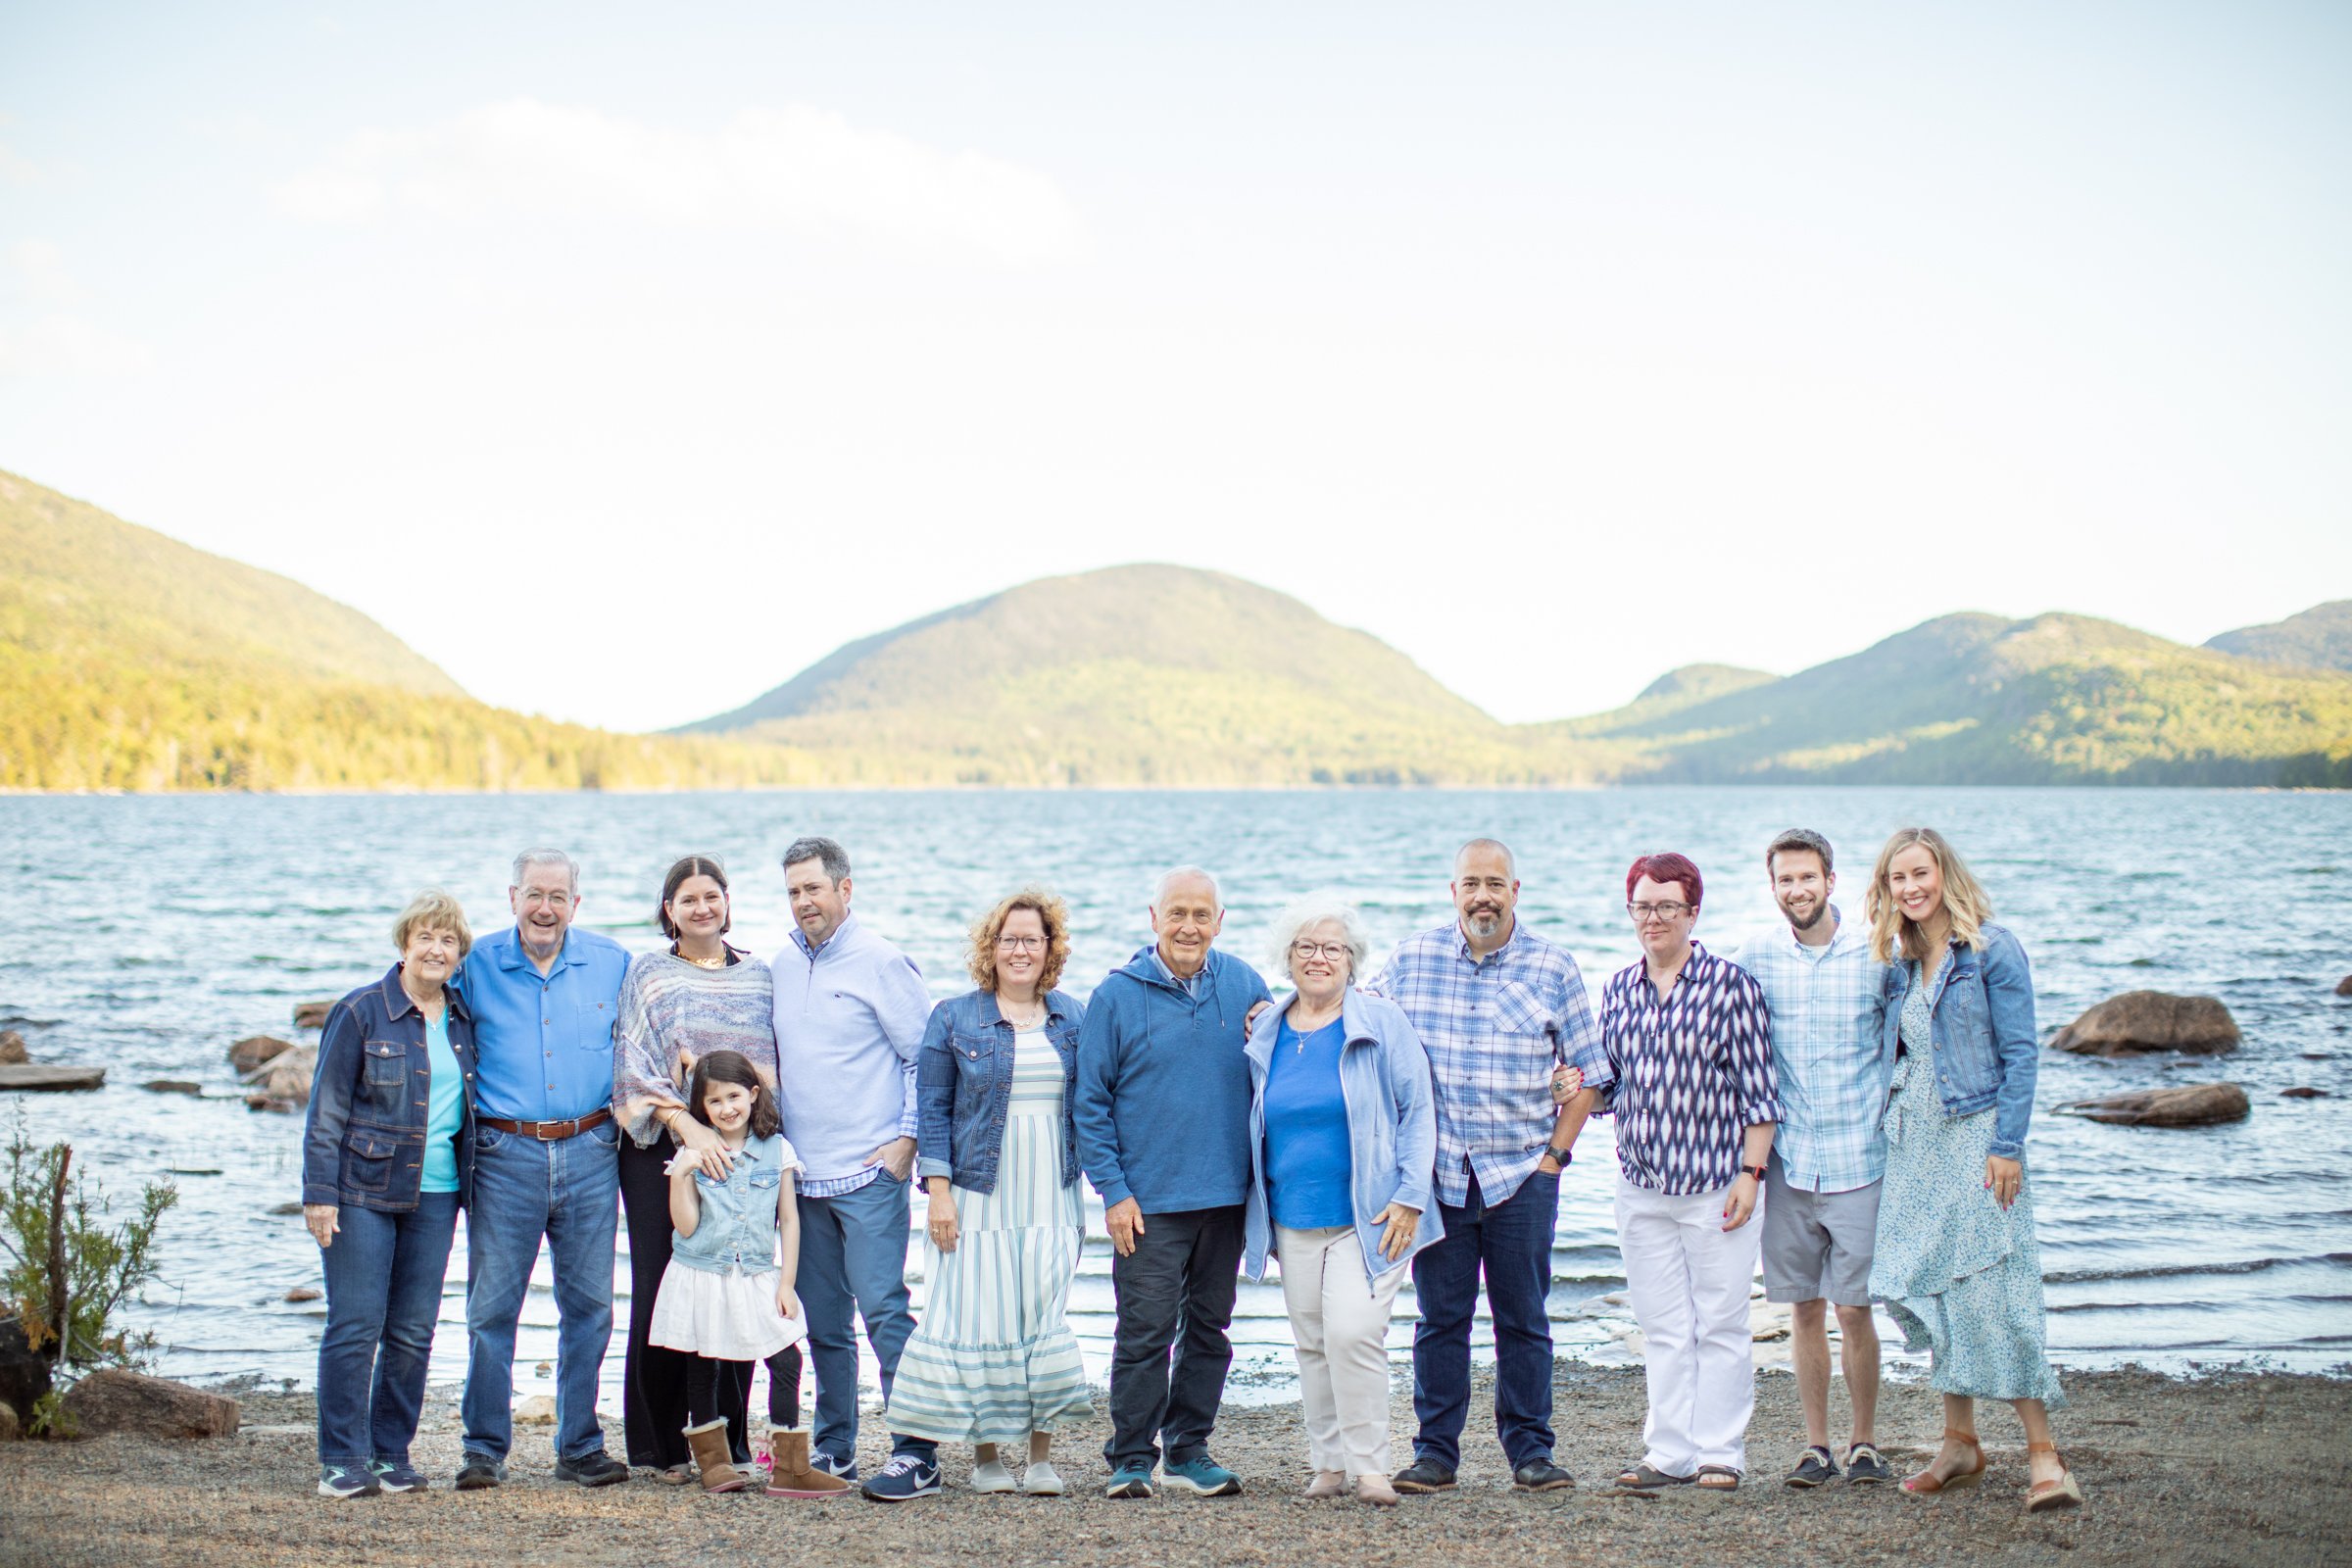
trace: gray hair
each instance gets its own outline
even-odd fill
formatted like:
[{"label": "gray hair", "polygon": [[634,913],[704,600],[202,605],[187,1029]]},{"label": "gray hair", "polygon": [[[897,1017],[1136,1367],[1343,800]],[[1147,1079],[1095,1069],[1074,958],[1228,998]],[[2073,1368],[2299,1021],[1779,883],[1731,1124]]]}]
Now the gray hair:
[{"label": "gray hair", "polygon": [[1340,924],[1349,954],[1348,981],[1352,982],[1364,972],[1370,956],[1371,939],[1357,909],[1337,892],[1323,890],[1307,894],[1288,906],[1274,921],[1267,954],[1275,969],[1286,976],[1292,974],[1292,944],[1308,928],[1329,920]]},{"label": "gray hair", "polygon": [[783,853],[781,864],[786,868],[812,859],[820,861],[826,877],[837,885],[851,876],[851,865],[847,854],[835,840],[820,836],[804,836],[793,841]]},{"label": "gray hair", "polygon": [[1475,850],[1490,850],[1501,852],[1506,863],[1506,870],[1511,879],[1517,881],[1515,855],[1508,845],[1497,839],[1490,837],[1477,837],[1464,842],[1457,850],[1452,863],[1457,875],[1463,857]]},{"label": "gray hair", "polygon": [[511,886],[519,889],[523,884],[530,867],[541,865],[560,865],[566,871],[569,893],[576,899],[578,893],[579,867],[575,859],[563,850],[550,848],[533,848],[519,853],[513,861]]},{"label": "gray hair", "polygon": [[1164,872],[1157,881],[1151,906],[1155,911],[1162,906],[1170,887],[1180,881],[1197,879],[1204,881],[1209,885],[1214,906],[1220,911],[1224,909],[1219,882],[1213,873],[1198,865],[1180,865]]},{"label": "gray hair", "polygon": [[1825,875],[1835,869],[1830,842],[1820,833],[1804,828],[1790,828],[1778,835],[1767,848],[1765,859],[1768,876],[1774,874],[1774,858],[1780,853],[1813,853],[1819,858]]}]

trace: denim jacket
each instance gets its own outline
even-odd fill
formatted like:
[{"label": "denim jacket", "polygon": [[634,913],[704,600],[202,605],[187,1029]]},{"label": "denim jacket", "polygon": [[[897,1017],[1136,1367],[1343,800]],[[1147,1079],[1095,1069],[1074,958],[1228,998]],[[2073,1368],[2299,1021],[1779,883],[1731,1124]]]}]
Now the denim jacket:
[{"label": "denim jacket", "polygon": [[[1351,1201],[1367,1278],[1389,1270],[1443,1238],[1444,1230],[1434,1198],[1436,1132],[1435,1104],[1427,1055],[1405,1012],[1385,998],[1352,988],[1343,995],[1340,1079],[1348,1126]],[[1246,1046],[1252,1086],[1250,1119],[1250,1184],[1246,1200],[1244,1273],[1261,1281],[1273,1240],[1265,1168],[1264,1103],[1272,1054],[1290,999],[1280,999],[1260,1014]],[[1405,1257],[1392,1261],[1381,1253],[1378,1216],[1393,1200],[1419,1209],[1420,1219]]]},{"label": "denim jacket", "polygon": [[[1003,1017],[993,991],[975,990],[937,1004],[930,1017],[917,1060],[918,1178],[947,1175],[956,1186],[983,1194],[995,1192],[1004,1131],[1007,1121],[1015,1050],[1015,1028]],[[1080,1180],[1073,1117],[1077,1045],[1084,1005],[1057,989],[1047,994],[1044,1032],[1061,1057],[1063,1067],[1062,1180],[1065,1187]]]},{"label": "denim jacket", "polygon": [[[1996,1118],[1989,1153],[2021,1160],[2034,1103],[2039,1050],[2032,974],[2024,948],[2006,927],[1986,922],[1982,928],[1982,950],[1954,943],[1934,978],[1931,998],[1935,1077],[1946,1115],[1961,1116],[1995,1108]],[[1886,970],[1883,1063],[1890,1081],[1900,1036],[1900,1021],[1915,966],[1899,961]]]},{"label": "denim jacket", "polygon": [[[398,1213],[414,1210],[418,1200],[431,1095],[425,1020],[403,987],[397,962],[378,982],[352,992],[331,1007],[323,1028],[306,1118],[303,1146],[303,1201]],[[449,1042],[466,1081],[463,1117],[456,1141],[460,1205],[470,1203],[473,1133],[472,1090],[477,1062],[472,1017],[457,989],[444,987]]]},{"label": "denim jacket", "polygon": [[779,1191],[785,1176],[800,1166],[781,1135],[746,1138],[727,1176],[718,1179],[699,1170],[694,1179],[700,1213],[692,1236],[674,1235],[670,1258],[681,1266],[721,1274],[734,1266],[754,1274],[778,1268]]}]

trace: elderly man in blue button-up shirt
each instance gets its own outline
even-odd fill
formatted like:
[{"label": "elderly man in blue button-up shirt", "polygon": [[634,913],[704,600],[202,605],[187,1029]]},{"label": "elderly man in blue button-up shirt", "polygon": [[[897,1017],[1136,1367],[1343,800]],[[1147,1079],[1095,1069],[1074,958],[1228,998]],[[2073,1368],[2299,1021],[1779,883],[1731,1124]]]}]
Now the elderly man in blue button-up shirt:
[{"label": "elderly man in blue button-up shirt", "polygon": [[459,988],[476,1021],[478,1054],[473,1190],[467,1217],[469,1359],[464,1402],[464,1458],[455,1486],[471,1491],[500,1484],[512,1439],[513,1364],[517,1322],[544,1236],[551,1252],[558,1314],[556,1476],[590,1487],[627,1480],[628,1466],[607,1454],[596,1407],[602,1362],[611,1339],[618,1185],[617,1129],[612,1118],[614,1017],[628,955],[616,942],[571,925],[580,905],[576,862],[561,850],[530,850],[515,858],[510,895],[516,925],[476,945],[462,971]]}]

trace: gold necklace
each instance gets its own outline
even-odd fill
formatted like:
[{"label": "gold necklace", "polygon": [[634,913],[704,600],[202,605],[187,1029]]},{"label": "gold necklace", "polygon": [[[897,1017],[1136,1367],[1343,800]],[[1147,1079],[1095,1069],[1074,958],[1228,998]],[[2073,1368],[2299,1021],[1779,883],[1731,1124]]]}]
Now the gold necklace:
[{"label": "gold necklace", "polygon": [[726,966],[726,953],[723,946],[719,956],[712,959],[698,958],[676,949],[672,950],[674,956],[689,963],[701,968],[712,970],[720,969]]}]

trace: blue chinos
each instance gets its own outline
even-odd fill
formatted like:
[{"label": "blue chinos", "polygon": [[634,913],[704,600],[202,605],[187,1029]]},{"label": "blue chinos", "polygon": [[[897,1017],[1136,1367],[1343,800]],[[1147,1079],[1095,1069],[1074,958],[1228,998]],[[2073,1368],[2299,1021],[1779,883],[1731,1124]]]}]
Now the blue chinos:
[{"label": "blue chinos", "polygon": [[[882,1396],[887,1403],[900,1357],[914,1326],[905,1273],[909,1235],[909,1182],[893,1178],[885,1169],[860,1188],[836,1197],[799,1199],[801,1230],[798,1287],[808,1326],[809,1360],[816,1384],[812,1450],[844,1462],[856,1457],[858,1365],[851,1307],[860,1317],[880,1371]],[[928,1440],[894,1434],[893,1452],[913,1452],[929,1460],[937,1446]]]},{"label": "blue chinos", "polygon": [[1496,1353],[1496,1426],[1502,1448],[1512,1469],[1552,1454],[1552,1348],[1546,1305],[1551,1279],[1551,1250],[1558,1204],[1559,1176],[1538,1171],[1501,1203],[1487,1204],[1475,1175],[1471,1174],[1463,1205],[1438,1204],[1445,1236],[1413,1256],[1412,1265],[1419,1315],[1413,1348],[1416,1454],[1456,1470],[1470,1396],[1471,1337],[1482,1271],[1493,1321]]}]

